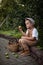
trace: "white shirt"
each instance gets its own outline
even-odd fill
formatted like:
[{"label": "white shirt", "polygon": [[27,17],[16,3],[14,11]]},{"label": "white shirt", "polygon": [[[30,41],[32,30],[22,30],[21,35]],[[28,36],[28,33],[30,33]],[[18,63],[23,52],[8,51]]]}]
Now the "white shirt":
[{"label": "white shirt", "polygon": [[[32,37],[35,37],[37,41],[38,39],[38,32],[36,28],[34,28],[32,32]],[[29,31],[28,29],[26,32],[26,36],[29,32]]]},{"label": "white shirt", "polygon": [[34,28],[32,32],[32,37],[35,37],[37,41],[38,39],[38,32],[36,28]]}]

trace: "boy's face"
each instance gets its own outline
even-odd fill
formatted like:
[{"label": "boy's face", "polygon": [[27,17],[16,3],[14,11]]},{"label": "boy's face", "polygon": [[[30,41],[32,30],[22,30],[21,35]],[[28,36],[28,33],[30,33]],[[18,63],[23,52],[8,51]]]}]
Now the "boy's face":
[{"label": "boy's face", "polygon": [[27,20],[25,21],[26,27],[27,29],[32,27],[32,22],[31,24],[29,20]]}]

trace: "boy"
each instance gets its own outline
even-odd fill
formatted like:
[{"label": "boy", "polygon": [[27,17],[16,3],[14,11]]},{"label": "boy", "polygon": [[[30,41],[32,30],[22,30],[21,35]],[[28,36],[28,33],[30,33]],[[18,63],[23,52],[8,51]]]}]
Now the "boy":
[{"label": "boy", "polygon": [[19,27],[20,32],[24,35],[20,38],[22,39],[19,39],[19,45],[24,49],[21,51],[21,55],[24,55],[22,56],[26,55],[30,55],[30,51],[28,46],[31,46],[36,45],[36,44],[38,40],[38,32],[36,28],[34,27],[35,21],[31,18],[26,18],[25,21],[26,26],[27,30],[25,34],[25,32],[23,32],[22,27]]}]

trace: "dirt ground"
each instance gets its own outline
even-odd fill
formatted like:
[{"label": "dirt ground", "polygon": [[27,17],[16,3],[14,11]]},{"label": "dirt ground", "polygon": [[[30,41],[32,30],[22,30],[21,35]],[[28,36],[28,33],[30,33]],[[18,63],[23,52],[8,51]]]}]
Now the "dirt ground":
[{"label": "dirt ground", "polygon": [[[6,47],[7,46],[9,41],[7,39],[1,38],[0,39],[0,65],[38,65],[38,64],[33,57],[29,56],[25,57],[18,56],[20,57],[15,57],[15,56],[12,51],[11,53]],[[6,58],[6,56],[7,54],[9,57]],[[5,54],[6,54],[6,55],[5,55]]]}]

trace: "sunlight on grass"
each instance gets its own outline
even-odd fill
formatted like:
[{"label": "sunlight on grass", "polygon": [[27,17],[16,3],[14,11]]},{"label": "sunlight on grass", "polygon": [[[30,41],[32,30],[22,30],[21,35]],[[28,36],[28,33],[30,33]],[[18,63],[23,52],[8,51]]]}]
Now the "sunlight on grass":
[{"label": "sunlight on grass", "polygon": [[11,30],[7,31],[0,31],[0,35],[1,34],[9,35],[15,37],[20,38],[22,34],[21,33],[14,30],[13,31]]}]

